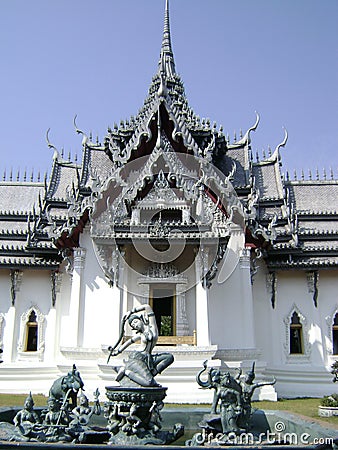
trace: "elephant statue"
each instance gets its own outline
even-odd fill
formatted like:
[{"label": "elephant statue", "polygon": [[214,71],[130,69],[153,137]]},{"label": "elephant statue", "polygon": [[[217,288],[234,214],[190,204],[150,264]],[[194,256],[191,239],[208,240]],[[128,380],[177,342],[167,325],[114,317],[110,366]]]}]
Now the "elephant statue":
[{"label": "elephant statue", "polygon": [[77,397],[79,390],[83,390],[84,384],[82,380],[79,372],[74,363],[72,370],[66,375],[59,378],[55,380],[50,389],[49,393],[49,397],[57,400],[63,402],[67,399],[71,399],[72,404],[73,408],[77,406]]}]

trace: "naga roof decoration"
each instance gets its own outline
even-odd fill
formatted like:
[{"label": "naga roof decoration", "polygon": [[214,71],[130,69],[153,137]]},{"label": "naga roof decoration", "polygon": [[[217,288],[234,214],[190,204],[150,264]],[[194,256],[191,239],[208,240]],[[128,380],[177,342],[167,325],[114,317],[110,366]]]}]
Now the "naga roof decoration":
[{"label": "naga roof decoration", "polygon": [[[180,219],[185,236],[192,239],[197,223],[205,236],[218,236],[226,241],[229,232],[227,225],[231,220],[246,230],[247,245],[260,248],[270,271],[297,267],[305,270],[338,267],[338,181],[325,174],[322,180],[318,176],[291,180],[282,176],[280,150],[286,144],[287,132],[283,140],[267,158],[254,160],[251,153],[251,133],[257,129],[260,119],[257,113],[255,122],[245,134],[232,142],[223,132],[223,128],[195,114],[188,104],[182,80],[176,71],[171,39],[168,0],[166,0],[162,43],[157,72],[152,80],[144,103],[137,115],[109,129],[102,144],[78,128],[74,118],[75,131],[82,137],[82,160],[80,164],[65,158],[49,140],[47,131],[47,146],[54,151],[50,179],[42,182],[13,181],[12,176],[0,184],[0,264],[16,269],[22,266],[56,268],[64,260],[60,253],[66,250],[67,256],[79,243],[79,236],[88,222],[94,239],[114,233],[118,236],[128,236],[127,229],[139,221],[142,229],[142,210],[150,208],[156,194],[158,211],[154,217],[153,228],[146,230],[154,239],[164,232],[171,233]],[[164,210],[177,210],[168,214],[170,219],[164,228]],[[224,249],[220,247],[212,272]]]}]

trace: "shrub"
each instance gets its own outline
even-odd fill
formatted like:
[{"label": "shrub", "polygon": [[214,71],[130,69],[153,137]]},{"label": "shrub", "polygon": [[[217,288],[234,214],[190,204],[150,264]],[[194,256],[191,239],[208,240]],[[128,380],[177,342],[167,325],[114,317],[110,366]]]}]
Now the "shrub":
[{"label": "shrub", "polygon": [[338,394],[333,394],[329,396],[324,396],[322,400],[321,399],[321,404],[322,406],[331,407],[338,407]]},{"label": "shrub", "polygon": [[338,361],[336,360],[332,365],[331,367],[332,371],[331,369],[331,374],[334,376],[332,380],[334,383],[337,382],[338,382]]}]

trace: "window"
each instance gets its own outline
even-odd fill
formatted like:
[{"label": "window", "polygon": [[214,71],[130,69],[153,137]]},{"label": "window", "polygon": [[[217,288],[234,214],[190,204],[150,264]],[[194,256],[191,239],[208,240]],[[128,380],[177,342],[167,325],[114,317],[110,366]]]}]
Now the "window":
[{"label": "window", "polygon": [[332,347],[333,353],[334,355],[338,355],[338,311],[335,315],[333,322],[332,331]]},{"label": "window", "polygon": [[17,355],[18,361],[43,361],[45,346],[45,328],[46,322],[45,317],[41,312],[37,305],[34,305],[27,310],[21,315],[19,336],[17,348]]},{"label": "window", "polygon": [[303,354],[303,335],[302,326],[299,315],[295,312],[294,311],[291,317],[290,328],[290,354]]},{"label": "window", "polygon": [[36,311],[32,310],[28,318],[28,321],[26,325],[27,328],[26,333],[27,338],[26,343],[26,347],[25,351],[37,351],[38,349],[38,327]]}]

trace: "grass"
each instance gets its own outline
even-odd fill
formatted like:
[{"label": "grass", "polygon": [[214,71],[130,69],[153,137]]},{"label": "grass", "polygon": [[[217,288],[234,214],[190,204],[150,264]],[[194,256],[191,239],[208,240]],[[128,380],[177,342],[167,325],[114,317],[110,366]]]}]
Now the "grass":
[{"label": "grass", "polygon": [[[333,424],[338,428],[338,416],[328,418],[318,417],[318,407],[320,403],[320,398],[299,398],[297,399],[281,399],[277,402],[265,401],[253,402],[252,406],[257,409],[274,410],[280,410],[287,411],[291,413],[299,414],[313,420],[317,421],[323,425],[328,424]],[[0,407],[13,406],[22,406],[27,395],[25,394],[0,394]],[[33,395],[35,406],[46,406],[47,398],[41,394],[39,395]],[[190,404],[174,404],[167,404],[167,407],[180,407],[182,408],[195,406]],[[209,405],[195,405],[196,407],[203,406],[211,407]]]},{"label": "grass", "polygon": [[[24,402],[27,397],[27,394],[0,394],[0,407],[16,406],[23,406]],[[46,406],[47,400],[47,398],[41,394],[35,395],[34,393],[33,397],[35,405],[36,406]]]},{"label": "grass", "polygon": [[252,402],[252,407],[265,410],[278,410],[289,411],[287,412],[298,414],[317,421],[336,425],[338,430],[338,417],[318,417],[318,407],[320,404],[321,398],[297,398],[295,399],[281,399],[276,402],[266,401],[262,401]]}]

